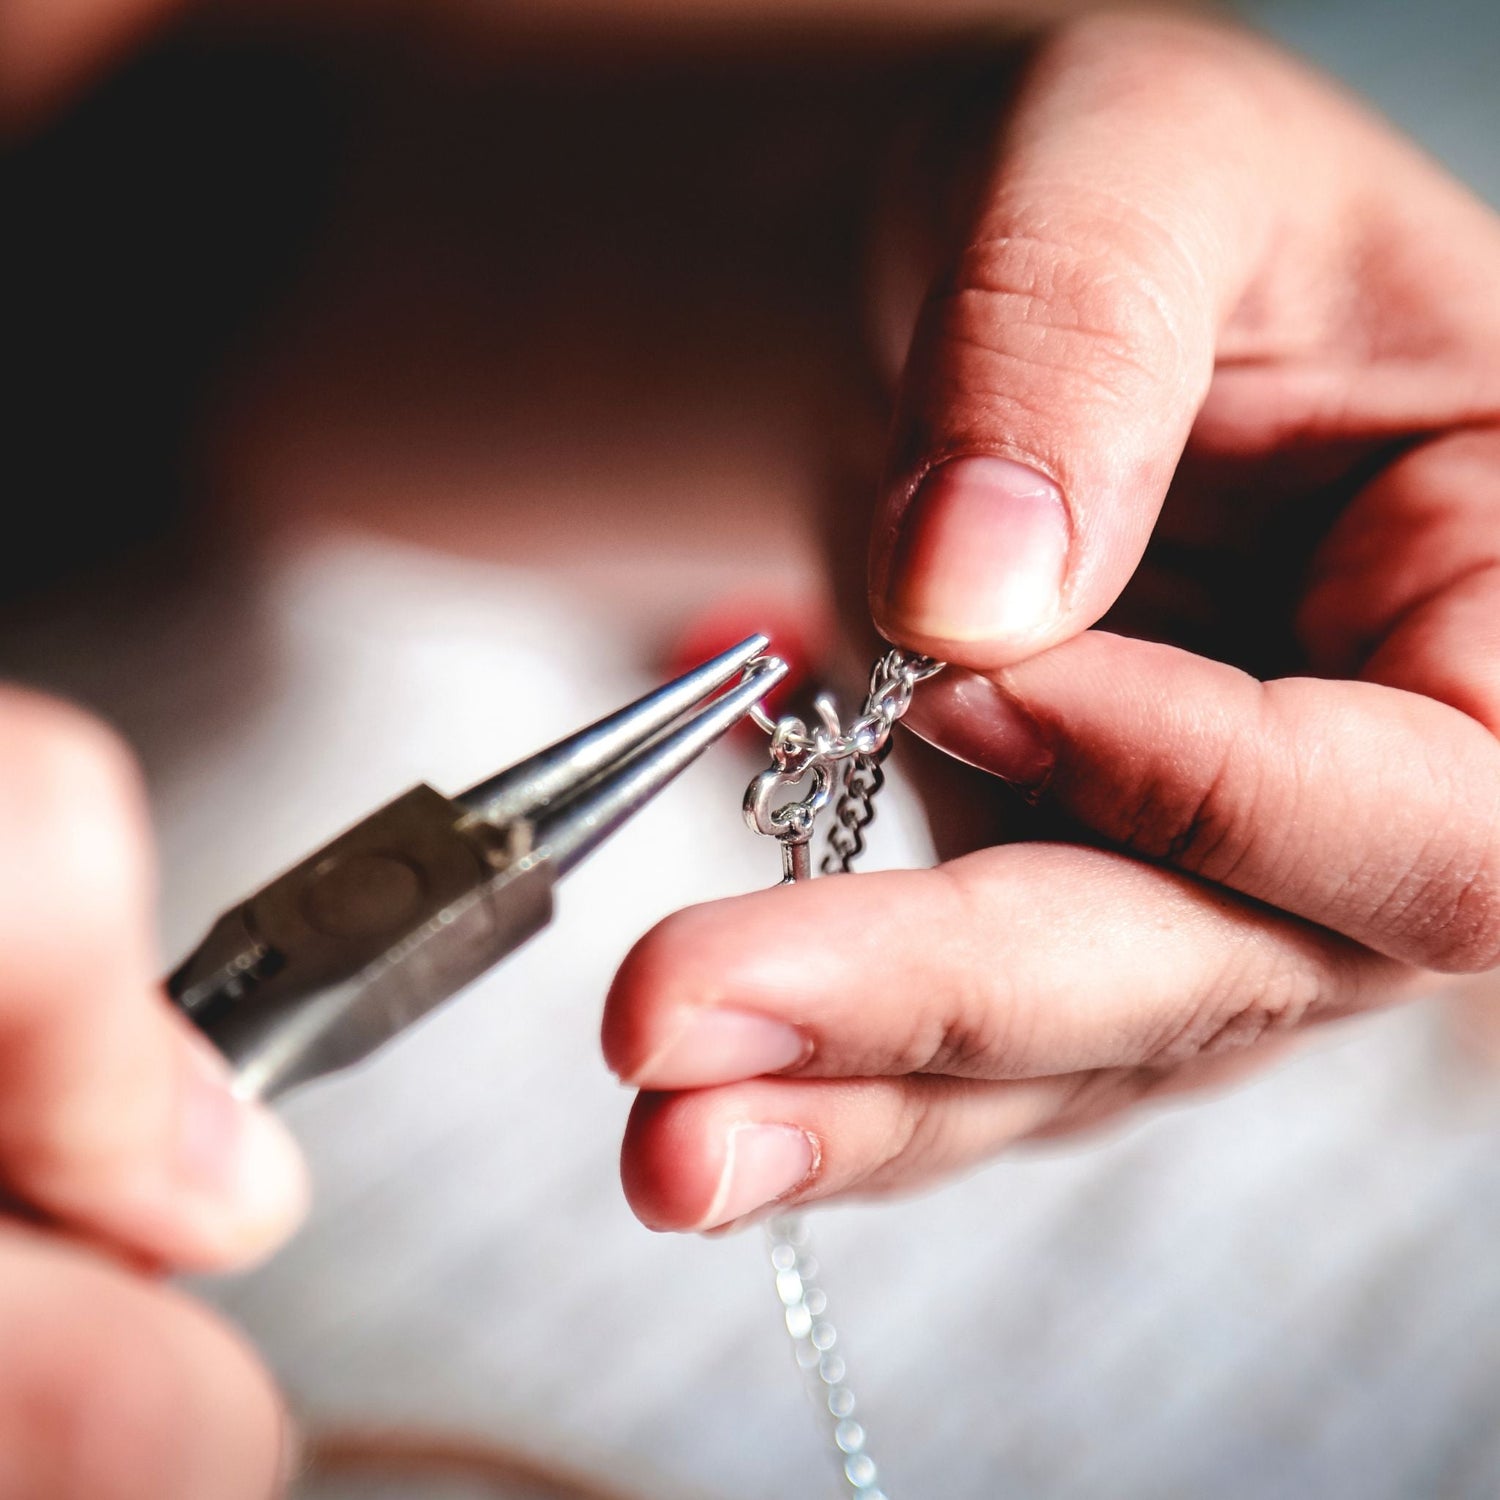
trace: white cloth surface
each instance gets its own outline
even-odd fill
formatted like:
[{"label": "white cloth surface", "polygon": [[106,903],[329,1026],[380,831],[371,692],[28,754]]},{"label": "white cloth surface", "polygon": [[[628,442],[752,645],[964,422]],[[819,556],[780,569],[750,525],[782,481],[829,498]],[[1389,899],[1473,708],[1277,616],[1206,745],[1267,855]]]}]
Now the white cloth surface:
[{"label": "white cloth surface", "polygon": [[[1065,1500],[1480,1497],[1500,1494],[1500,1112],[1492,1090],[1442,1071],[1433,1015],[1414,1008],[1340,1026],[1296,1062],[1224,1098],[1156,1114],[1105,1142],[1003,1163],[919,1199],[819,1213],[814,1230],[874,1454],[895,1500]],[[366,1068],[293,1098],[286,1112],[314,1163],[318,1204],[300,1238],[262,1271],[204,1288],[259,1344],[310,1424],[344,1418],[459,1429],[632,1482],[640,1494],[790,1500],[839,1494],[836,1473],[787,1348],[758,1233],[713,1242],[648,1234],[629,1215],[616,1180],[618,1140],[630,1101],[596,1054],[599,1007],[613,968],[636,935],[673,907],[772,881],[776,850],[743,830],[737,806],[752,762],[727,748],[710,755],[562,887],[553,928]],[[28,675],[100,703],[146,752],[162,846],[165,944],[175,958],[221,907],[386,797],[421,779],[454,791],[650,685],[636,646],[536,577],[346,536],[285,557],[265,575],[250,629],[153,601],[136,622],[55,622],[18,661]],[[899,783],[882,812],[873,864],[926,859],[917,816]],[[346,1481],[307,1492],[320,1500],[373,1500],[415,1488]]]}]

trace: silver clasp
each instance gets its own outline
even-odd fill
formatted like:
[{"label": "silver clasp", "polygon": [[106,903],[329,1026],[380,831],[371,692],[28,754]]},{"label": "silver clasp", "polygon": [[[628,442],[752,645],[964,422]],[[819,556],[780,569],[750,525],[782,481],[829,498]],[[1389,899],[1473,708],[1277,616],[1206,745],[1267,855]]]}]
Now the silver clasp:
[{"label": "silver clasp", "polygon": [[[784,884],[811,877],[810,843],[819,813],[831,802],[841,778],[837,743],[841,727],[831,697],[821,693],[814,703],[824,727],[811,735],[802,720],[789,716],[771,725],[770,751],[773,764],[752,779],[743,803],[746,823],[755,832],[776,838],[781,843]],[[777,793],[809,783],[804,795],[776,803]]]},{"label": "silver clasp", "polygon": [[[823,862],[823,871],[847,871],[864,846],[863,832],[873,816],[873,798],[882,785],[880,766],[894,725],[909,708],[915,685],[943,668],[940,662],[893,649],[874,664],[863,712],[846,731],[841,725],[832,697],[822,693],[814,702],[822,726],[812,730],[794,716],[775,721],[758,705],[750,711],[755,722],[770,733],[772,765],[751,780],[744,799],[744,816],[751,830],[778,839],[783,857],[783,885],[811,876],[810,843],[818,814],[838,795],[841,799],[831,835],[832,847]],[[778,793],[808,782],[806,794],[777,802]],[[747,676],[757,664],[752,661],[746,668]]]}]

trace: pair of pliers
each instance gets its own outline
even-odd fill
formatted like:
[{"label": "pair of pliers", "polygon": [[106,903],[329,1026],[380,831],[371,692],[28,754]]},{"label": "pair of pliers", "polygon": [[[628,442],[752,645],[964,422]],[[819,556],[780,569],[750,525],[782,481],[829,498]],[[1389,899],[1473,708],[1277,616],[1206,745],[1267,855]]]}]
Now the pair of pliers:
[{"label": "pair of pliers", "polygon": [[362,1059],[473,981],[547,925],[553,913],[553,887],[703,751],[747,714],[788,669],[766,653],[767,639],[756,635],[627,706],[451,799],[421,783],[351,828],[219,918],[204,940],[166,981],[169,996],[230,1061],[240,1093],[265,1099]]}]

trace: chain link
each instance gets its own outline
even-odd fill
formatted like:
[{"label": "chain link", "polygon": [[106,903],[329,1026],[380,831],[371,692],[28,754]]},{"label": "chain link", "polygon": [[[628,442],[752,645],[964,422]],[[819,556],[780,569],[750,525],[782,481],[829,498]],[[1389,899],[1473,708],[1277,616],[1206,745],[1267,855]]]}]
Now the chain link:
[{"label": "chain link", "polygon": [[890,750],[892,728],[909,708],[917,684],[941,670],[942,662],[893,650],[876,662],[871,673],[864,715],[851,728],[850,741],[873,740],[873,749],[856,751],[851,760],[834,811],[828,837],[829,846],[820,865],[821,874],[849,873],[866,848],[865,832],[875,817],[875,800],[885,783],[883,762]]},{"label": "chain link", "polygon": [[828,1299],[818,1281],[819,1267],[810,1250],[810,1235],[804,1219],[798,1215],[784,1215],[771,1219],[765,1228],[768,1253],[796,1362],[805,1374],[820,1407],[850,1493],[862,1500],[890,1500],[878,1483],[878,1468],[866,1449],[866,1432],[855,1414],[856,1399],[847,1381],[847,1363],[837,1348],[838,1332],[826,1315]]},{"label": "chain link", "polygon": [[891,746],[888,740],[881,750],[869,756],[858,756],[849,766],[828,833],[828,846],[819,866],[820,874],[850,873],[866,846],[865,831],[875,818],[875,800],[886,781],[882,763]]},{"label": "chain link", "polygon": [[[816,814],[836,795],[828,852],[821,866],[822,874],[848,873],[865,847],[865,833],[875,814],[875,798],[884,784],[883,761],[888,752],[893,726],[909,709],[917,684],[942,670],[942,662],[892,649],[873,664],[863,710],[846,731],[841,727],[833,701],[824,693],[815,702],[821,725],[813,729],[792,715],[773,722],[759,707],[751,711],[755,721],[771,735],[771,766],[752,782],[745,799],[746,820],[755,831],[787,841],[806,841],[811,835]],[[810,782],[806,796],[776,805],[774,798],[789,786]],[[761,659],[757,657],[745,670],[752,672]]]},{"label": "chain link", "polygon": [[[803,721],[790,717],[774,722],[760,709],[752,711],[757,722],[770,733],[772,765],[750,784],[744,804],[749,826],[782,840],[784,852],[810,841],[818,812],[828,803],[837,784],[827,850],[819,868],[822,874],[848,873],[865,848],[865,834],[875,815],[875,802],[885,780],[882,764],[889,751],[893,726],[909,709],[916,685],[942,669],[942,662],[893,650],[874,663],[863,711],[846,732],[841,729],[832,701],[825,695],[816,700],[822,728],[810,732]],[[828,1298],[820,1284],[806,1224],[800,1214],[774,1216],[765,1226],[768,1252],[796,1361],[814,1388],[850,1494],[860,1500],[889,1500],[878,1484],[878,1469],[866,1446],[866,1432],[855,1416],[856,1403],[834,1325],[827,1315]],[[775,793],[811,780],[803,798],[775,805]],[[788,861],[789,879],[796,879],[795,865]]]}]

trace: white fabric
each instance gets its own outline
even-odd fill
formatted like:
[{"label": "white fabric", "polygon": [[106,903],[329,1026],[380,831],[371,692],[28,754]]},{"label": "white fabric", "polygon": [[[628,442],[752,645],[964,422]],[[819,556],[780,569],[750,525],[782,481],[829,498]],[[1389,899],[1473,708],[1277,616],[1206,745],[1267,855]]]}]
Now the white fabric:
[{"label": "white fabric", "polygon": [[[1002,1164],[918,1200],[821,1213],[815,1231],[874,1454],[897,1500],[1028,1496],[1056,1500],[1481,1497],[1500,1493],[1500,1126],[1493,1098],[1436,1070],[1432,1017],[1410,1009],[1337,1028],[1312,1054],[1221,1100],[1161,1114],[1102,1144]],[[454,1427],[632,1481],[641,1495],[797,1500],[840,1493],[779,1321],[756,1233],[716,1242],[650,1235],[629,1216],[616,1181],[617,1143],[629,1103],[595,1050],[599,1006],[613,968],[635,936],[672,907],[772,881],[776,850],[743,830],[737,805],[752,762],[727,748],[710,756],[561,888],[558,922],[524,952],[362,1071],[294,1098],[286,1111],[315,1164],[319,1202],[300,1239],[260,1273],[206,1290],[251,1332],[312,1423],[335,1417]],[[535,577],[346,536],[273,565],[243,628],[213,606],[186,619],[158,600],[132,624],[52,626],[31,671],[103,703],[147,750],[162,841],[167,952],[185,950],[220,907],[377,803],[419,778],[455,790],[650,685],[642,649]],[[898,785],[882,813],[874,863],[925,859],[914,813]],[[313,1491],[318,1500],[414,1495],[413,1486],[345,1483]]]}]

